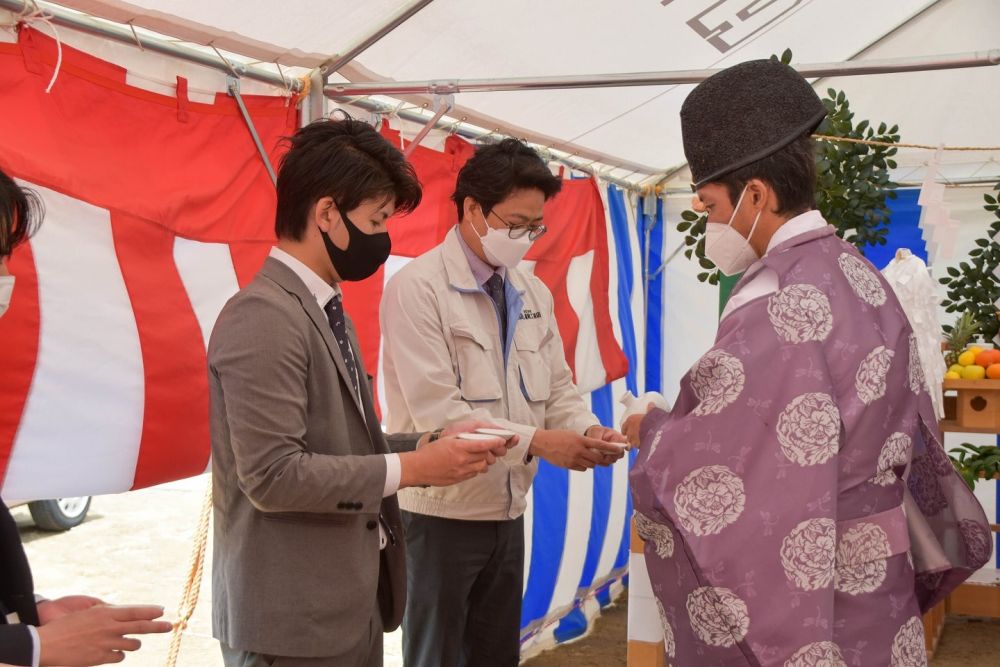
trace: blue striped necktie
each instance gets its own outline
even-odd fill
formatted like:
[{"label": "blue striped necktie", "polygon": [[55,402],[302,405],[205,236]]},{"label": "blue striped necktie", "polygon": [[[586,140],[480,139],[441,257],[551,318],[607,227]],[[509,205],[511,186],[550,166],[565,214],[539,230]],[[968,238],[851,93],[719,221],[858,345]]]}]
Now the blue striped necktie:
[{"label": "blue striped necktie", "polygon": [[501,346],[506,351],[506,345],[508,321],[504,288],[504,279],[497,273],[493,273],[487,281],[483,284],[484,289],[494,302],[497,307]]}]

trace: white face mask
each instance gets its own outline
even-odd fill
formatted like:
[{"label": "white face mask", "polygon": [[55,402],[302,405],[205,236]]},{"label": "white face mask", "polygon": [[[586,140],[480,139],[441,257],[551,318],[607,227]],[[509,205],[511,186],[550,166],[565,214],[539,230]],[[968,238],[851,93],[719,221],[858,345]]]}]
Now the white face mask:
[{"label": "white face mask", "polygon": [[510,238],[506,228],[502,230],[490,227],[483,217],[486,225],[486,236],[480,236],[484,253],[488,261],[495,266],[502,266],[513,269],[523,258],[533,243],[527,235],[517,239]]},{"label": "white face mask", "polygon": [[11,275],[0,276],[0,318],[4,315],[8,309],[11,299],[14,285],[15,277]]},{"label": "white face mask", "polygon": [[706,225],[705,256],[714,263],[725,276],[733,276],[743,272],[759,259],[749,240],[753,235],[757,225],[762,211],[758,213],[754,220],[749,237],[745,238],[731,226],[746,193],[745,186],[727,224],[715,223],[710,223]]}]

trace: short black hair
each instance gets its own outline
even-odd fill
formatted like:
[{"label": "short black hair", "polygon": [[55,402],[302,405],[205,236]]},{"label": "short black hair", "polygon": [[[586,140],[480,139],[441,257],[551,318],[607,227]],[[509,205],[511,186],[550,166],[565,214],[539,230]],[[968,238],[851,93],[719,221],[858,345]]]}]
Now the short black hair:
[{"label": "short black hair", "polygon": [[457,208],[459,221],[463,219],[465,198],[470,197],[479,203],[488,212],[517,189],[539,189],[547,201],[559,192],[562,186],[561,180],[550,172],[549,168],[536,151],[523,142],[510,137],[497,143],[479,147],[459,172],[452,198]]},{"label": "short black hair", "polygon": [[10,256],[16,247],[29,239],[37,230],[41,222],[44,212],[43,202],[37,193],[32,190],[21,187],[7,174],[0,170],[0,259]]},{"label": "short black hair", "polygon": [[281,160],[277,180],[277,206],[274,231],[278,237],[301,241],[306,228],[308,213],[317,201],[324,197],[332,197],[338,209],[346,213],[358,207],[362,202],[380,197],[395,198],[396,212],[412,212],[421,202],[422,190],[414,170],[403,154],[370,125],[362,121],[348,117],[341,119],[320,119],[301,128],[292,136],[285,139],[291,147]]},{"label": "short black hair", "polygon": [[755,162],[720,177],[712,181],[726,186],[732,203],[735,206],[743,189],[749,181],[756,178],[766,182],[774,189],[778,200],[777,214],[798,215],[816,207],[815,194],[817,178],[816,161],[816,145],[810,134],[806,132],[787,146]]}]

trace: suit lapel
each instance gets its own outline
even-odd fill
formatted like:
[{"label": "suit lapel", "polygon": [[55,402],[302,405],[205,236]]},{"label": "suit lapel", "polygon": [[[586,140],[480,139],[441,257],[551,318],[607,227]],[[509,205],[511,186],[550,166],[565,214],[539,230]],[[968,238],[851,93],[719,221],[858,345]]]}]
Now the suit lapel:
[{"label": "suit lapel", "polygon": [[[353,389],[354,383],[341,354],[339,346],[334,337],[327,318],[314,297],[308,290],[305,285],[291,269],[278,260],[269,257],[265,262],[261,273],[298,298],[301,305],[322,337],[329,353],[335,364],[341,377],[346,385],[346,389],[359,413],[364,416],[365,410],[357,394]],[[361,358],[356,356],[356,360]]]}]

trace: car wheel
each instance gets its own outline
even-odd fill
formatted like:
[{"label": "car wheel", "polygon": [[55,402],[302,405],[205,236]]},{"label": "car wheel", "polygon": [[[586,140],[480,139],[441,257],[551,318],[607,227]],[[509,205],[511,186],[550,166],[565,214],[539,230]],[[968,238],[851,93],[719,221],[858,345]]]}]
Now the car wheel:
[{"label": "car wheel", "polygon": [[55,531],[66,531],[82,523],[87,515],[91,501],[90,496],[35,501],[28,504],[29,509],[36,526],[42,530]]}]

